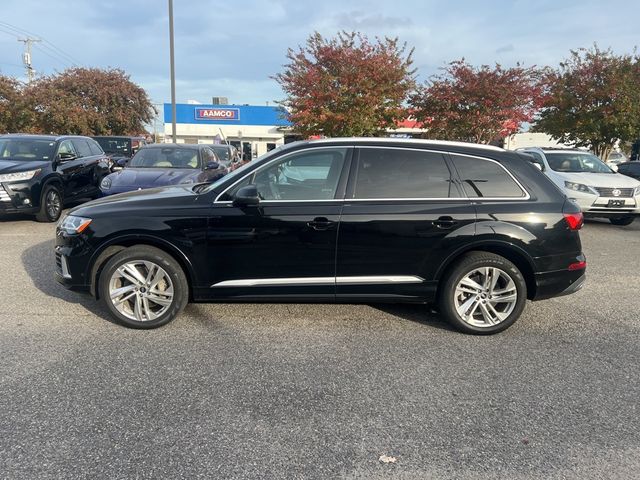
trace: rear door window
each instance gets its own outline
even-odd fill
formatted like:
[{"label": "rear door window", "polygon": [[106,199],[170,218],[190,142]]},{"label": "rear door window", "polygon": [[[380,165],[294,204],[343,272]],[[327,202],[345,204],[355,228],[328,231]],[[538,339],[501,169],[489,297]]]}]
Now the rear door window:
[{"label": "rear door window", "polygon": [[77,138],[73,138],[73,144],[77,153],[78,153],[79,157],[88,157],[93,155],[89,146],[85,139]]},{"label": "rear door window", "polygon": [[465,192],[469,198],[519,198],[524,197],[527,195],[511,175],[498,163],[487,159],[451,154],[451,158],[460,177]]},{"label": "rear door window", "polygon": [[459,196],[455,186],[452,182],[451,175],[443,154],[438,152],[433,152],[417,149],[372,147],[359,149],[354,192],[354,199],[408,199],[447,198]]}]

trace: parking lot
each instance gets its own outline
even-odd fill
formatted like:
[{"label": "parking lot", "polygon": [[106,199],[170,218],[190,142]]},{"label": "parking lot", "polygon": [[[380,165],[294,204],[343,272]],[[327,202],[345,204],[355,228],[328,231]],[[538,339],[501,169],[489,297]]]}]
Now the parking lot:
[{"label": "parking lot", "polygon": [[[0,478],[230,478],[633,478],[640,472],[639,370],[640,364],[640,220],[628,227],[615,227],[606,222],[588,222],[581,233],[589,264],[587,286],[576,295],[529,304],[522,318],[506,332],[489,338],[457,334],[422,306],[376,305],[190,305],[179,319],[160,330],[138,331],[115,325],[91,298],[67,291],[53,281],[52,246],[55,226],[22,219],[0,221]],[[380,463],[380,455],[395,457],[395,463]]]}]

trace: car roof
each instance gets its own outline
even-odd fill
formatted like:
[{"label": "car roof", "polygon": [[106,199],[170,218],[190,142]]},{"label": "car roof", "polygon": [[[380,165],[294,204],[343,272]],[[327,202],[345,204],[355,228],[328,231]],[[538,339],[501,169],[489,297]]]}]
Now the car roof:
[{"label": "car roof", "polygon": [[145,145],[140,149],[150,149],[167,148],[190,149],[199,149],[207,145],[201,144],[189,144],[167,143],[156,143],[152,144]]},{"label": "car roof", "polygon": [[303,140],[298,142],[294,142],[288,145],[299,144],[318,144],[329,143],[333,144],[340,143],[363,144],[372,144],[372,143],[384,145],[384,144],[391,145],[395,144],[402,145],[434,146],[443,147],[456,147],[496,151],[501,152],[506,152],[503,148],[491,145],[464,142],[406,138],[378,137],[341,137],[339,138],[330,138],[314,140]]},{"label": "car roof", "polygon": [[57,141],[69,138],[90,138],[90,137],[78,135],[55,135],[33,134],[28,134],[14,133],[12,134],[8,134],[0,135],[0,138],[25,138],[29,139],[42,140]]}]

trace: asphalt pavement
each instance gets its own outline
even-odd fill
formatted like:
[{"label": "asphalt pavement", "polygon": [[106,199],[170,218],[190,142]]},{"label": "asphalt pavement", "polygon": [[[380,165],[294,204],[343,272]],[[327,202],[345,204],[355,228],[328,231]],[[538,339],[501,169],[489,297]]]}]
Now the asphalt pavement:
[{"label": "asphalt pavement", "polygon": [[[581,234],[589,264],[587,285],[576,295],[528,304],[522,318],[506,332],[486,338],[458,334],[423,306],[381,305],[189,305],[182,316],[164,328],[150,331],[130,330],[109,321],[105,311],[89,297],[67,291],[53,281],[53,225],[17,219],[0,222],[0,479],[66,478],[203,478],[490,479],[640,478],[640,220],[625,228],[602,222],[588,222]],[[393,458],[387,464],[379,460],[382,455]]]}]

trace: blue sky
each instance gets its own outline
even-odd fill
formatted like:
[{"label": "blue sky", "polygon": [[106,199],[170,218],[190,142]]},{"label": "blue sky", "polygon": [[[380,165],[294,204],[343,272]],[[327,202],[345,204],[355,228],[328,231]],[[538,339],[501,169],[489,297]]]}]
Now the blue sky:
[{"label": "blue sky", "polygon": [[[232,103],[264,104],[283,98],[279,86],[269,77],[282,69],[287,48],[300,45],[313,30],[329,36],[343,29],[360,31],[370,36],[396,36],[415,48],[414,64],[422,81],[437,72],[446,62],[463,57],[475,64],[485,63],[554,65],[567,56],[569,49],[589,46],[596,42],[602,48],[611,47],[618,53],[629,53],[639,41],[640,2],[618,1],[453,1],[359,1],[249,0],[238,2],[199,0],[174,0],[176,56],[177,98],[179,102],[191,99],[207,102],[215,95],[228,97]],[[168,52],[168,17],[166,0],[124,0],[120,1],[80,0],[2,0],[0,22],[0,73],[24,78],[21,56],[23,46],[4,22],[51,42],[38,44],[33,52],[33,64],[38,73],[49,74],[73,65],[122,68],[139,84],[145,88],[154,102],[162,103],[170,100]]]}]

